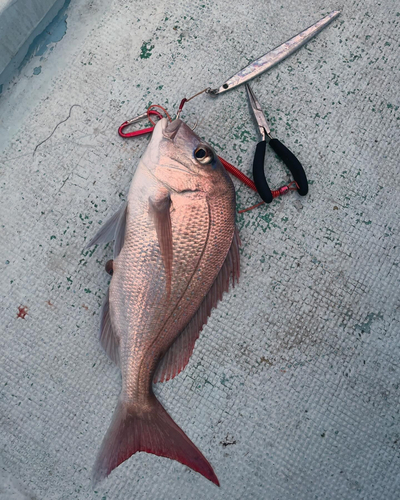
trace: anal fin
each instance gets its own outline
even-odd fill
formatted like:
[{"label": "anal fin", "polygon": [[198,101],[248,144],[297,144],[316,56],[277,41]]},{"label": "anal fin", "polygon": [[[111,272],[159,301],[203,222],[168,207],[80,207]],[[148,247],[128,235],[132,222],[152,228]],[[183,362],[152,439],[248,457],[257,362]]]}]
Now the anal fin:
[{"label": "anal fin", "polygon": [[103,304],[101,316],[100,331],[100,338],[99,336],[100,343],[108,356],[115,364],[119,366],[120,360],[119,350],[120,340],[113,330],[110,317],[109,306],[109,291],[107,291],[107,294]]}]

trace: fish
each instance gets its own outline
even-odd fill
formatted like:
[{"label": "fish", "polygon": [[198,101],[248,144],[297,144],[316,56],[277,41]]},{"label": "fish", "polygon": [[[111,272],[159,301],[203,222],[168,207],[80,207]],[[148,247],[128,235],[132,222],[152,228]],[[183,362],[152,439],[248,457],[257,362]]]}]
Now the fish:
[{"label": "fish", "polygon": [[178,461],[199,473],[219,487],[219,482],[213,468],[201,452],[170,416],[153,393],[153,383],[162,382],[172,379],[184,369],[190,359],[196,341],[211,312],[226,291],[238,281],[240,272],[239,236],[235,222],[236,203],[233,183],[212,148],[195,134],[180,118],[170,121],[164,118],[157,122],[150,141],[134,173],[126,202],[123,207],[110,218],[86,247],[114,240],[113,262],[108,263],[108,271],[112,276],[101,314],[100,329],[100,342],[108,356],[121,369],[122,387],[116,408],[94,464],[92,478],[94,485],[109,475],[111,471],[137,452],[146,452]]}]

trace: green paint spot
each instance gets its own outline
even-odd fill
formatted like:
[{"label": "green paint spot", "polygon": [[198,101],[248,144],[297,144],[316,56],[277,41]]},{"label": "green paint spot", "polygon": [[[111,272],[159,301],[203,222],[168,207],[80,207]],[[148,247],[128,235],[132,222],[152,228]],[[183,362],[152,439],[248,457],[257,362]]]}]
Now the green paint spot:
[{"label": "green paint spot", "polygon": [[37,67],[35,67],[33,71],[34,76],[35,75],[39,75],[41,72],[41,66]]},{"label": "green paint spot", "polygon": [[150,45],[150,42],[145,42],[142,44],[140,58],[143,59],[148,59],[152,54],[151,52],[154,47],[154,45]]},{"label": "green paint spot", "polygon": [[376,318],[379,319],[383,319],[383,315],[381,314],[369,313],[371,314],[368,314],[365,322],[360,324],[355,324],[355,329],[361,331],[361,333],[367,333],[369,334],[371,330],[372,323]]},{"label": "green paint spot", "polygon": [[211,140],[210,138],[208,141],[214,148],[218,150],[218,149],[221,150],[225,150],[226,148],[227,147],[223,146],[220,144]]},{"label": "green paint spot", "polygon": [[267,223],[267,228],[263,228],[261,225],[260,227],[263,231],[265,233],[267,229],[270,229],[270,225],[272,220],[274,216],[275,215],[270,212],[265,212],[262,214],[260,214],[260,218]]},{"label": "green paint spot", "polygon": [[56,236],[54,235],[53,234],[50,238],[50,240],[56,239]]}]

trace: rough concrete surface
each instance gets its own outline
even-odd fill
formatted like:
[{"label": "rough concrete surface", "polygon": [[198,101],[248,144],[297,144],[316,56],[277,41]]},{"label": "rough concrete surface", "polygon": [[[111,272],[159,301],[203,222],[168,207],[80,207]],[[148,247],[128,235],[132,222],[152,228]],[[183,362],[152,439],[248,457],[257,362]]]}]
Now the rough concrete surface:
[{"label": "rough concrete surface", "polygon": [[[0,150],[1,328],[2,348],[0,404],[1,440],[0,499],[303,499],[396,499],[400,497],[399,354],[399,41],[400,9],[397,1],[350,0],[343,6],[315,0],[293,1],[105,1],[75,0],[66,9],[65,34],[40,56],[32,56],[0,97]],[[255,81],[252,86],[272,124],[273,132],[300,157],[310,180],[310,194],[303,199],[295,193],[237,217],[242,243],[242,282],[222,300],[203,331],[187,368],[175,380],[156,386],[157,397],[213,465],[222,485],[219,489],[179,463],[143,453],[134,455],[93,491],[89,480],[94,459],[112,415],[120,388],[120,375],[98,345],[99,311],[109,281],[103,266],[112,254],[111,245],[84,251],[85,243],[125,199],[135,167],[149,138],[125,140],[116,135],[119,124],[144,111],[151,102],[164,105],[173,114],[181,99],[207,86],[215,87],[246,64],[340,6],[342,16],[298,53]],[[198,121],[198,133],[213,144],[217,151],[249,175],[257,138],[243,87],[212,100],[203,95],[188,103],[182,116],[190,125]],[[271,185],[276,187],[290,179],[281,163],[268,151],[265,165]],[[257,202],[257,196],[235,180],[239,210]]]}]

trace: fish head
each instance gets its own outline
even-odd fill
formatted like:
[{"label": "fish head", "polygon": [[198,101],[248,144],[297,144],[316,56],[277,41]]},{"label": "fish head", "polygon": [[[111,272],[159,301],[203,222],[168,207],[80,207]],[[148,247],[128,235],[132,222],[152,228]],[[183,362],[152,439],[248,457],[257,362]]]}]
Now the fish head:
[{"label": "fish head", "polygon": [[151,141],[146,151],[145,163],[147,167],[158,180],[172,189],[178,192],[186,190],[200,190],[208,192],[221,188],[227,183],[231,183],[230,179],[212,147],[195,134],[191,128],[178,118],[170,122],[164,118],[155,125]]}]

